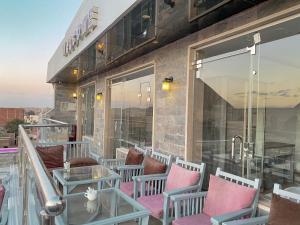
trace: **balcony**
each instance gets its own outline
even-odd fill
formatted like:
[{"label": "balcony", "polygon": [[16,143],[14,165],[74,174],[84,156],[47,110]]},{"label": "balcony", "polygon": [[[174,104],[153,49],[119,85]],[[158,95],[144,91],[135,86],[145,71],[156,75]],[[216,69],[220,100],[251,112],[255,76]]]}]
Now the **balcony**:
[{"label": "balcony", "polygon": [[[98,179],[94,176],[107,176],[104,183],[107,187],[97,197],[101,196],[100,205],[95,206],[81,194],[93,183],[81,184],[70,188],[71,195],[64,195],[65,189],[62,189],[57,180],[53,179],[52,175],[57,178],[59,169],[55,172],[50,171],[46,163],[36,149],[39,147],[63,146],[63,161],[70,161],[77,158],[91,158],[98,162],[100,161],[100,157],[96,154],[92,144],[86,141],[69,142],[70,125],[59,121],[48,119],[43,119],[41,124],[35,125],[25,125],[19,127],[19,139],[18,148],[14,151],[7,151],[1,155],[2,161],[11,160],[0,170],[0,179],[1,179],[6,191],[1,212],[0,224],[16,225],[27,224],[35,225],[40,224],[93,224],[92,221],[97,221],[97,215],[100,209],[104,224],[112,224],[113,218],[117,218],[119,222],[126,221],[131,217],[133,222],[128,224],[138,224],[134,221],[139,218],[148,218],[148,212],[142,207],[134,203],[136,202],[128,197],[123,198],[123,194],[114,187],[113,179],[119,179],[119,175],[100,165],[95,169],[89,170],[90,167],[85,167],[71,168],[70,180],[78,178],[78,176],[93,176],[91,179]],[[80,211],[80,214],[73,213],[71,210]],[[65,174],[65,170],[62,167],[62,178]]]},{"label": "balcony", "polygon": [[[105,160],[96,153],[96,148],[89,141],[69,141],[71,125],[58,121],[44,118],[39,125],[20,125],[19,130],[18,149],[6,151],[2,160],[9,159],[8,163],[0,169],[0,178],[5,190],[1,211],[0,224],[15,225],[42,225],[47,224],[66,225],[71,224],[90,225],[99,224],[104,225],[119,224],[136,225],[134,224],[150,225],[162,224],[159,220],[149,217],[149,211],[135,200],[137,194],[147,197],[158,194],[163,191],[170,173],[146,176],[139,176],[142,174],[131,174],[127,172],[123,164],[118,164],[118,169],[122,173],[117,173],[112,163],[125,161],[121,159]],[[164,202],[168,195],[170,201],[179,202],[190,196],[201,197],[204,192],[198,192],[204,179],[200,179],[199,184],[190,187],[169,191],[164,191]],[[123,193],[119,183],[131,177],[139,182],[141,189],[137,192],[135,186],[133,198]],[[59,160],[55,160],[58,153],[51,158],[45,159],[40,149],[47,147],[55,152],[60,145],[63,151],[61,168],[56,165]],[[193,171],[201,171],[200,175],[205,169],[205,164],[196,164],[176,159],[176,164]],[[229,180],[240,179],[248,185],[255,185],[258,194],[260,189],[260,180],[253,181],[223,172],[218,169],[217,173],[229,176]],[[84,165],[68,168],[62,162],[69,162],[72,166],[72,161],[79,158],[90,159],[97,163],[92,165]],[[172,156],[163,156],[163,154],[152,151],[151,156],[164,157],[168,165],[173,164]],[[171,209],[169,215],[176,215],[178,209]],[[253,210],[249,208],[243,211],[242,217]],[[184,203],[185,204],[196,204],[197,200]],[[147,155],[151,150],[141,150]],[[50,163],[56,169],[49,169]],[[144,170],[140,165],[138,171]],[[92,187],[94,190],[86,192]],[[292,193],[292,197],[299,196]],[[284,190],[284,194],[289,193]],[[258,204],[255,200],[253,204]]]}]

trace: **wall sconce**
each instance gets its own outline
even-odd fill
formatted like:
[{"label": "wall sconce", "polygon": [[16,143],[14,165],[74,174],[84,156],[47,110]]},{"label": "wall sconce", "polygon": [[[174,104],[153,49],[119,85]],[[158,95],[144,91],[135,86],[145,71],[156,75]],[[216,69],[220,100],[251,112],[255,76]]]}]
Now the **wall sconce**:
[{"label": "wall sconce", "polygon": [[77,100],[77,93],[75,91],[72,95],[73,99]]},{"label": "wall sconce", "polygon": [[103,42],[99,42],[96,44],[96,48],[102,55],[104,53],[104,49],[105,45]]},{"label": "wall sconce", "polygon": [[96,99],[97,101],[101,101],[103,98],[103,94],[104,93],[100,92],[96,94]]},{"label": "wall sconce", "polygon": [[72,75],[77,76],[79,71],[77,70],[79,69],[75,68],[72,70]]},{"label": "wall sconce", "polygon": [[169,91],[171,87],[171,83],[173,82],[173,77],[168,77],[167,79],[166,77],[162,83],[162,90],[165,91]]},{"label": "wall sconce", "polygon": [[164,0],[164,3],[168,5],[172,8],[175,6],[175,0]]}]

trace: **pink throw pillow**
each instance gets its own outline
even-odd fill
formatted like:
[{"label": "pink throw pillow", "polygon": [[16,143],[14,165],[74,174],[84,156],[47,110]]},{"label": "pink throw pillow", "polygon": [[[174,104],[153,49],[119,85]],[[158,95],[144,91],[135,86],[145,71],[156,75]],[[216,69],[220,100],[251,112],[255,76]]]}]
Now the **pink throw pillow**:
[{"label": "pink throw pillow", "polygon": [[200,173],[197,171],[191,171],[181,167],[173,163],[169,173],[167,177],[166,186],[165,192],[166,191],[171,191],[175,189],[187,187],[192,186],[197,184],[200,178]]},{"label": "pink throw pillow", "polygon": [[257,189],[247,187],[234,183],[213,175],[210,175],[209,187],[207,196],[204,207],[203,212],[211,217],[223,214],[240,210],[251,206],[256,194]]},{"label": "pink throw pillow", "polygon": [[0,185],[0,209],[1,209],[3,201],[5,194],[5,189],[3,185],[1,183]]}]

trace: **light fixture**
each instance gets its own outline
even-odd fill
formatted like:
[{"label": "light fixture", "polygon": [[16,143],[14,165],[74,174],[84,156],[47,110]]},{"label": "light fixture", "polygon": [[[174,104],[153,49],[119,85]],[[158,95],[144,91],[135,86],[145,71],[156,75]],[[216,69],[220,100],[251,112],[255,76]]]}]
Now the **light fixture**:
[{"label": "light fixture", "polygon": [[105,45],[103,42],[97,42],[96,47],[96,48],[102,55],[104,53],[104,49]]},{"label": "light fixture", "polygon": [[151,16],[149,15],[144,14],[146,15],[142,15],[142,17],[144,20],[148,20],[151,19]]},{"label": "light fixture", "polygon": [[79,69],[75,68],[72,70],[72,75],[77,76],[79,71],[77,70]]},{"label": "light fixture", "polygon": [[103,98],[103,94],[104,93],[100,92],[96,94],[96,99],[97,101],[101,101]]},{"label": "light fixture", "polygon": [[175,0],[164,0],[164,3],[168,5],[172,8],[175,6]]},{"label": "light fixture", "polygon": [[169,91],[171,87],[171,83],[173,82],[173,77],[168,77],[167,79],[166,77],[162,83],[162,90],[165,91]]},{"label": "light fixture", "polygon": [[147,36],[148,32],[148,31],[149,30],[145,29],[142,34],[142,37],[145,38]]},{"label": "light fixture", "polygon": [[77,93],[75,91],[72,95],[72,96],[76,101],[77,97]]}]

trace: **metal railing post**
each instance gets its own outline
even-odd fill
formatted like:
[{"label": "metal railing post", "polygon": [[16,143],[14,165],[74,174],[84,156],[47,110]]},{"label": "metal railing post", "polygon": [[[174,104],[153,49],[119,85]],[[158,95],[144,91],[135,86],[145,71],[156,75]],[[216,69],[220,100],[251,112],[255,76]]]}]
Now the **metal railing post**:
[{"label": "metal railing post", "polygon": [[20,163],[21,177],[20,177],[23,190],[23,214],[22,225],[28,225],[28,215],[29,211],[28,206],[29,194],[31,189],[28,185],[30,177],[29,176],[29,168],[33,173],[33,175],[36,182],[34,183],[38,186],[41,195],[43,199],[43,203],[42,207],[43,209],[40,213],[42,224],[49,225],[54,225],[54,217],[63,213],[65,206],[65,202],[55,188],[54,185],[49,178],[45,170],[46,169],[29,137],[24,128],[24,127],[29,128],[44,127],[41,125],[24,126],[20,125],[19,130],[21,154],[21,159],[22,159]]},{"label": "metal railing post", "polygon": [[41,225],[55,225],[55,221],[54,217],[55,218],[54,216],[50,216],[45,210],[41,210],[43,211],[40,211],[41,221]]}]

